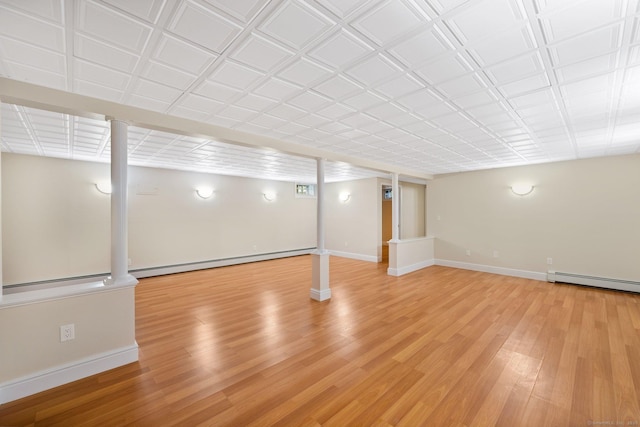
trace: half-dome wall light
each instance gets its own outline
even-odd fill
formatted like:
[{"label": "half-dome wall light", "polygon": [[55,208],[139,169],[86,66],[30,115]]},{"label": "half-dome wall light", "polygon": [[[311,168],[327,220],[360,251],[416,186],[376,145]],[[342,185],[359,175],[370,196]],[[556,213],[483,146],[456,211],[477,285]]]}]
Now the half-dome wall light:
[{"label": "half-dome wall light", "polygon": [[533,185],[527,184],[516,184],[510,187],[513,193],[519,196],[524,196],[529,194],[533,191],[534,187]]}]

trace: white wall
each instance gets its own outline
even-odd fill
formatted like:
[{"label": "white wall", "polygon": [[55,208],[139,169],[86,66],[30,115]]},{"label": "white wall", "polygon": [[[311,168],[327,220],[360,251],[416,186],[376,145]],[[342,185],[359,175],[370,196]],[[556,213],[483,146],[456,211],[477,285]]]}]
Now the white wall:
[{"label": "white wall", "polygon": [[[437,259],[485,265],[537,272],[556,271],[640,281],[640,154],[490,170],[438,176],[429,185],[427,209],[428,213],[428,230],[436,237],[435,254]],[[509,186],[521,180],[535,184],[534,192],[526,196],[515,196]],[[547,258],[553,258],[553,265],[547,265]],[[498,251],[498,257],[494,257],[493,251]],[[466,255],[467,248],[472,254]]]},{"label": "white wall", "polygon": [[[295,198],[293,183],[138,167],[129,167],[129,257],[132,262],[130,269],[154,267],[256,254],[315,247],[315,199]],[[95,181],[109,180],[109,165],[103,164],[4,153],[2,157],[2,213],[4,285],[106,273],[110,270],[110,219],[109,196],[99,193],[94,186]],[[201,185],[210,185],[216,190],[212,198],[205,200],[196,197],[195,188]],[[261,194],[267,190],[276,191],[278,200],[268,203]]]}]

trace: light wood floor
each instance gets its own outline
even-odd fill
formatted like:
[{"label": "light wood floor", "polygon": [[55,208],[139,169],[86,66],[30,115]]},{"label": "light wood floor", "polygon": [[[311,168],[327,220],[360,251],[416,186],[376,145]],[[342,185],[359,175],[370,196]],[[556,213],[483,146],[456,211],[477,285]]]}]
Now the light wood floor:
[{"label": "light wood floor", "polygon": [[311,259],[307,256],[142,280],[137,289],[137,335],[141,361],[0,407],[1,426],[35,425],[158,426],[267,426],[427,425],[432,426],[548,426],[637,425],[640,421],[640,295],[534,281],[435,266],[397,279],[386,275],[384,265],[336,258],[331,259],[332,300],[320,304],[309,299]]}]

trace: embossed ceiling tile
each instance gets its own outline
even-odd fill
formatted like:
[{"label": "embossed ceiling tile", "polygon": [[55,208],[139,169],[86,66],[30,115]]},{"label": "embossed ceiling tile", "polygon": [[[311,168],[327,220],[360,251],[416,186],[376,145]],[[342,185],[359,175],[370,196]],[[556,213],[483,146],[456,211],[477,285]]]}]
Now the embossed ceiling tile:
[{"label": "embossed ceiling tile", "polygon": [[551,46],[550,50],[555,66],[560,67],[565,66],[580,61],[614,52],[618,49],[621,38],[622,25],[617,24],[576,37],[572,38]]},{"label": "embossed ceiling tile", "polygon": [[195,80],[196,76],[181,71],[160,63],[153,61],[149,61],[146,66],[142,75],[144,77],[149,80],[182,90],[187,89]]},{"label": "embossed ceiling tile", "polygon": [[453,55],[447,56],[430,63],[424,65],[416,70],[416,74],[424,78],[432,84],[435,84],[461,76],[472,71],[471,67],[468,64],[460,55],[457,54]]},{"label": "embossed ceiling tile", "polygon": [[548,79],[546,73],[542,73],[537,75],[529,77],[500,86],[499,89],[507,98],[517,96],[517,95],[547,87],[551,87]]},{"label": "embossed ceiling tile", "polygon": [[199,95],[226,103],[239,96],[242,92],[240,90],[214,82],[210,81],[205,81],[192,92]]},{"label": "embossed ceiling tile", "polygon": [[144,79],[139,79],[138,83],[134,91],[135,94],[144,97],[164,102],[169,104],[176,100],[182,93],[182,91]]},{"label": "embossed ceiling tile", "polygon": [[227,106],[215,114],[220,117],[228,118],[239,121],[246,121],[253,117],[257,115],[255,111],[244,108],[233,106]]},{"label": "embossed ceiling tile", "polygon": [[110,69],[88,62],[80,60],[74,60],[74,68],[76,72],[76,77],[80,79],[104,86],[119,90],[124,90],[130,79],[128,74]]},{"label": "embossed ceiling tile", "polygon": [[337,100],[364,90],[362,87],[357,85],[350,80],[340,75],[338,75],[314,87],[314,90],[331,98]]},{"label": "embossed ceiling tile", "polygon": [[155,23],[164,2],[160,0],[138,0],[134,1],[126,0],[102,0],[106,3],[132,14],[151,23]]},{"label": "embossed ceiling tile", "polygon": [[517,25],[523,18],[518,6],[517,0],[480,0],[482,1],[471,2],[464,7],[453,13],[447,20],[452,26],[457,34],[465,43],[483,38]]},{"label": "embossed ceiling tile", "polygon": [[74,83],[76,91],[84,95],[115,102],[121,102],[124,94],[124,91],[108,87],[103,85],[77,79]]},{"label": "embossed ceiling tile", "polygon": [[305,87],[315,83],[317,83],[325,79],[333,73],[330,70],[319,65],[309,60],[303,58],[290,66],[277,75],[281,78],[293,82]]},{"label": "embossed ceiling tile", "polygon": [[419,34],[401,42],[394,46],[388,49],[391,54],[400,60],[408,67],[414,68],[447,52],[451,49],[451,45],[437,27],[432,27]]},{"label": "embossed ceiling tile", "polygon": [[449,80],[436,86],[442,93],[451,98],[461,96],[485,89],[485,88],[481,80],[475,74],[471,74]]},{"label": "embossed ceiling tile", "polygon": [[302,87],[293,84],[276,78],[270,78],[263,84],[254,89],[253,93],[267,97],[277,101],[282,101],[288,99],[294,94],[303,91]]},{"label": "embossed ceiling tile", "polygon": [[265,4],[264,0],[204,0],[213,6],[218,8],[229,14],[242,22],[247,23],[263,8]]},{"label": "embossed ceiling tile", "polygon": [[338,120],[342,117],[355,112],[355,110],[344,105],[340,104],[333,104],[318,111],[317,114],[332,120]]},{"label": "embossed ceiling tile", "polygon": [[379,96],[367,91],[361,93],[348,98],[343,101],[346,104],[358,110],[364,110],[373,106],[374,106],[387,101],[385,99]]},{"label": "embossed ceiling tile", "polygon": [[65,74],[66,62],[64,55],[55,51],[41,48],[16,40],[8,38],[0,38],[0,52],[2,55],[2,60],[21,64],[24,66],[32,67],[38,69],[59,74]]},{"label": "embossed ceiling tile", "polygon": [[385,96],[390,99],[393,99],[424,88],[423,84],[409,75],[402,75],[402,76],[386,82],[375,87],[375,91]]},{"label": "embossed ceiling tile", "polygon": [[64,51],[64,33],[62,27],[32,17],[15,11],[0,5],[0,35],[4,35],[8,37],[17,39],[37,46],[62,52]]},{"label": "embossed ceiling tile", "polygon": [[90,1],[76,2],[76,26],[80,31],[111,44],[115,44],[122,49],[128,50],[137,53],[141,52],[148,40],[151,33],[151,27],[142,21],[135,20],[124,14]]},{"label": "embossed ceiling tile", "polygon": [[272,70],[277,66],[287,59],[294,55],[292,52],[255,34],[248,38],[233,52],[229,56],[238,61],[267,73]]},{"label": "embossed ceiling tile", "polygon": [[586,78],[593,75],[603,74],[609,71],[613,71],[616,65],[617,54],[610,54],[575,63],[555,70],[561,84]]},{"label": "embossed ceiling tile", "polygon": [[319,45],[309,52],[309,56],[314,58],[335,69],[340,69],[353,63],[373,51],[373,49],[362,41],[343,29],[341,29],[330,37],[318,44]]},{"label": "embossed ceiling tile", "polygon": [[187,0],[182,3],[169,25],[169,30],[189,41],[219,54],[226,48],[241,31],[241,27],[210,9],[205,8],[191,1]]},{"label": "embossed ceiling tile", "polygon": [[409,7],[401,0],[396,0],[392,1],[386,1],[368,10],[365,14],[350,24],[375,42],[380,46],[383,46],[423,24],[426,20]]},{"label": "embossed ceiling tile", "polygon": [[545,34],[550,43],[578,34],[585,32],[620,18],[622,14],[622,6],[623,2],[619,0],[604,1],[596,0],[588,0],[575,3],[569,3],[565,8],[550,11],[542,16],[541,22],[545,30]]},{"label": "embossed ceiling tile", "polygon": [[366,4],[371,3],[370,0],[316,0],[323,5],[337,16],[341,18],[345,18]]},{"label": "embossed ceiling tile", "polygon": [[234,102],[234,106],[235,105],[246,108],[256,111],[261,111],[265,109],[270,107],[275,106],[276,102],[271,99],[257,95],[253,94],[248,94]]},{"label": "embossed ceiling tile", "polygon": [[312,92],[304,92],[289,100],[288,103],[306,111],[315,111],[320,108],[330,103],[331,100],[320,95]]},{"label": "embossed ceiling tile", "polygon": [[214,114],[225,106],[225,104],[210,98],[193,94],[188,94],[182,98],[179,105],[186,108],[197,111],[202,112],[208,114],[206,115]]},{"label": "embossed ceiling tile", "polygon": [[259,28],[262,32],[299,51],[330,28],[335,23],[317,10],[306,3],[291,1],[285,1]]},{"label": "embossed ceiling tile", "polygon": [[139,58],[139,56],[114,46],[90,38],[83,35],[76,35],[74,46],[74,56],[98,64],[130,73],[134,70]]},{"label": "embossed ceiling tile", "polygon": [[174,67],[193,74],[200,74],[217,56],[192,44],[185,42],[167,34],[163,34],[154,53],[151,57],[167,65]]},{"label": "embossed ceiling tile", "polygon": [[533,51],[490,67],[486,70],[487,74],[491,77],[494,83],[499,84],[504,84],[524,78],[534,74],[541,73],[544,69],[539,52]]},{"label": "embossed ceiling tile", "polygon": [[241,90],[245,90],[258,80],[264,76],[262,73],[245,66],[228,61],[226,61],[215,70],[208,78],[224,86],[229,86]]},{"label": "embossed ceiling tile", "polygon": [[372,86],[397,74],[401,71],[397,66],[383,56],[379,54],[364,61],[348,70],[347,74],[351,76],[366,86]]},{"label": "embossed ceiling tile", "polygon": [[536,49],[536,45],[528,25],[510,29],[481,41],[473,42],[468,45],[468,49],[482,66],[490,66],[517,56],[523,55]]}]

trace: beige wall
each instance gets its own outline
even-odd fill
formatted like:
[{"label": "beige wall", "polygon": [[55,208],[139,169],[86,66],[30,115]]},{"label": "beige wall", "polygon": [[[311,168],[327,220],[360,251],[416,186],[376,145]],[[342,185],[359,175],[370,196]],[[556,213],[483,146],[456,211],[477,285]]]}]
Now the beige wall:
[{"label": "beige wall", "polygon": [[[132,262],[130,269],[153,267],[239,256],[315,247],[315,199],[295,198],[293,183],[252,179],[138,167],[129,167],[129,257]],[[109,196],[99,193],[94,186],[95,181],[109,180],[109,165],[104,164],[11,154],[2,155],[3,241],[4,285],[109,272],[110,224]],[[214,196],[206,201],[197,197],[194,189],[202,184],[215,188]],[[278,200],[268,203],[261,194],[267,190],[276,191]]]},{"label": "beige wall", "polygon": [[425,228],[426,224],[425,215],[425,185],[401,182],[401,207],[400,211],[401,221],[401,239],[409,239],[425,236]]},{"label": "beige wall", "polygon": [[[325,206],[326,211],[325,218],[326,246],[328,250],[358,255],[373,260],[377,260],[381,246],[381,216],[380,201],[381,197],[377,178],[357,180],[326,184],[325,189],[326,193]],[[340,203],[339,196],[343,191],[351,194],[350,200],[346,203]]]},{"label": "beige wall", "polygon": [[[70,364],[116,349],[135,345],[135,330],[134,287],[112,289],[108,291],[56,299],[10,307],[0,308],[0,342],[2,349],[0,360],[0,383],[6,382]],[[60,343],[59,327],[66,324],[75,324],[75,340]]]},{"label": "beige wall", "polygon": [[[428,229],[436,237],[435,254],[437,259],[464,262],[538,272],[556,271],[640,281],[640,155],[629,155],[481,171],[439,176],[429,184],[428,201]],[[524,180],[535,185],[534,191],[526,196],[516,196],[510,190],[510,185]],[[553,259],[553,265],[546,265],[549,257]],[[472,254],[466,255],[467,248]]]}]

